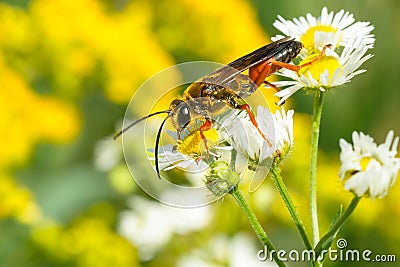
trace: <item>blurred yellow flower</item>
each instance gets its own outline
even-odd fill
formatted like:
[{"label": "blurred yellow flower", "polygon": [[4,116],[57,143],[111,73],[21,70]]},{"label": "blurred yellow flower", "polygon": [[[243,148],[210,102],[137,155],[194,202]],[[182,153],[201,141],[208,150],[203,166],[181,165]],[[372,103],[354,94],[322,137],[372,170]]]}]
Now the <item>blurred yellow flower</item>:
[{"label": "blurred yellow flower", "polygon": [[259,24],[255,13],[248,2],[237,0],[233,0],[212,1],[214,0],[199,1],[181,0],[187,13],[187,24],[182,26],[187,32],[187,37],[194,49],[210,59],[209,55],[213,55],[213,59],[222,63],[226,63],[251,51],[267,43],[266,35],[262,28]]},{"label": "blurred yellow flower", "polygon": [[6,49],[16,50],[25,52],[32,51],[34,48],[33,44],[37,39],[37,35],[32,34],[31,30],[32,26],[32,20],[24,10],[16,8],[0,2],[0,45]]},{"label": "blurred yellow flower", "polygon": [[0,117],[0,139],[4,140],[4,144],[0,148],[0,168],[5,168],[10,167],[15,164],[24,162],[29,155],[35,143],[40,140],[47,140],[53,142],[65,142],[69,141],[76,136],[80,127],[79,117],[76,109],[69,105],[53,98],[39,96],[32,91],[22,77],[21,77],[5,65],[0,54],[0,79],[2,82],[0,93],[0,105],[2,109],[3,116]]},{"label": "blurred yellow flower", "polygon": [[107,42],[103,44],[104,48],[106,52],[104,60],[104,66],[109,76],[109,80],[106,86],[106,93],[109,99],[118,103],[127,102],[132,97],[133,93],[146,79],[160,71],[174,64],[173,60],[169,55],[159,44],[151,29],[152,20],[151,9],[149,3],[141,1],[139,2],[131,2],[125,9],[123,14],[116,15],[114,22],[113,27],[108,34]]},{"label": "blurred yellow flower", "polygon": [[79,117],[75,108],[53,98],[40,96],[33,92],[23,78],[6,66],[0,54],[0,80],[2,81],[0,93],[0,104],[3,114],[0,118],[0,139],[4,141],[0,149],[0,218],[7,217],[13,217],[21,222],[31,224],[39,221],[41,216],[39,207],[34,203],[32,195],[30,191],[17,185],[11,176],[7,175],[9,169],[23,163],[28,159],[35,144],[40,140],[44,140],[63,143],[72,140],[77,134],[80,127]]},{"label": "blurred yellow flower", "polygon": [[[240,0],[204,3],[182,0],[175,3],[168,1],[155,4],[142,1],[131,1],[121,10],[109,12],[98,0],[33,0],[26,11],[5,5],[0,5],[0,14],[2,18],[0,25],[0,44],[15,51],[35,52],[34,56],[30,55],[22,59],[13,59],[20,70],[25,71],[35,64],[34,72],[30,73],[30,79],[37,79],[44,72],[49,74],[52,90],[72,98],[81,96],[85,90],[85,79],[97,74],[96,80],[105,85],[105,94],[112,101],[118,103],[127,103],[136,89],[148,78],[158,72],[174,64],[174,60],[164,48],[171,50],[195,51],[202,58],[226,63],[266,43],[266,36],[257,22],[256,17],[249,4]],[[168,12],[161,18],[155,15],[166,5],[171,6],[177,4],[179,8],[168,8]],[[221,8],[208,9],[211,4],[220,6]],[[154,24],[156,29],[153,34]],[[237,19],[240,14],[241,20]]]},{"label": "blurred yellow flower", "polygon": [[0,149],[0,218],[12,217],[23,223],[32,224],[41,221],[41,210],[34,201],[32,194],[28,188],[24,188],[15,182],[12,175],[8,174],[12,168],[26,162],[29,157],[34,146],[40,140],[63,143],[70,141],[77,135],[80,127],[79,116],[75,108],[52,97],[38,95],[30,88],[28,80],[37,70],[27,66],[34,57],[19,58],[15,55],[28,55],[37,49],[38,35],[33,33],[32,28],[34,24],[31,16],[21,9],[4,4],[0,4],[0,60],[0,107],[3,114],[0,118],[0,137],[3,143]]},{"label": "blurred yellow flower", "polygon": [[39,208],[33,201],[32,195],[28,189],[19,187],[10,176],[5,175],[0,173],[0,218],[13,217],[19,221],[23,223],[29,224],[33,224],[39,221],[41,217],[41,212]]},{"label": "blurred yellow flower", "polygon": [[102,267],[115,266],[122,267],[126,266],[133,267],[138,265],[137,251],[128,241],[114,232],[103,220],[96,218],[81,218],[67,228],[56,225],[47,226],[33,231],[33,240],[42,249],[54,257],[57,262],[68,262],[72,261],[76,263],[76,266],[89,267]]},{"label": "blurred yellow flower", "polygon": [[50,59],[55,66],[55,88],[69,94],[79,95],[84,90],[82,80],[90,74],[94,74],[96,64],[100,63],[105,72],[101,78],[105,84],[105,93],[110,100],[117,103],[125,103],[129,101],[135,91],[148,77],[173,64],[173,59],[159,46],[157,41],[151,32],[151,15],[149,11],[149,4],[145,2],[133,2],[127,5],[123,12],[107,13],[99,1],[91,0],[36,0],[32,4],[30,9],[33,17],[38,25],[37,31],[42,32],[44,40],[43,42],[47,52],[52,54]]}]

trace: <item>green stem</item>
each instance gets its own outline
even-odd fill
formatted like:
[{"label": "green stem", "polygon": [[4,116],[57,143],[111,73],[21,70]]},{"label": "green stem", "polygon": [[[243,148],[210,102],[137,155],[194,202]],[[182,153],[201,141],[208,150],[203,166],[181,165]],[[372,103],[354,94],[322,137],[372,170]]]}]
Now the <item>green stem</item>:
[{"label": "green stem", "polygon": [[262,244],[267,248],[269,253],[272,253],[272,256],[274,260],[278,266],[285,266],[285,264],[281,261],[277,255],[276,251],[277,251],[274,247],[269,238],[263,229],[254,213],[242,194],[236,186],[231,192],[232,195],[236,201],[239,205],[246,216],[249,222]]},{"label": "green stem", "polygon": [[312,250],[313,248],[310,242],[304,226],[301,219],[289,194],[281,176],[279,167],[275,166],[272,166],[271,171],[272,177],[275,185],[281,196],[297,228],[305,246],[308,250]]},{"label": "green stem", "polygon": [[317,203],[317,179],[316,175],[317,171],[317,165],[318,145],[320,128],[321,114],[322,114],[323,94],[322,92],[318,91],[315,95],[313,113],[313,118],[311,144],[311,152],[310,175],[310,207],[312,227],[313,241],[314,245],[318,243],[319,239],[319,228],[318,224]]},{"label": "green stem", "polygon": [[336,234],[340,229],[345,222],[355,209],[361,199],[361,197],[355,196],[352,200],[349,205],[345,211],[341,216],[334,224],[330,229],[321,239],[318,243],[315,248],[316,251],[319,251],[323,245],[323,244],[336,235]]}]

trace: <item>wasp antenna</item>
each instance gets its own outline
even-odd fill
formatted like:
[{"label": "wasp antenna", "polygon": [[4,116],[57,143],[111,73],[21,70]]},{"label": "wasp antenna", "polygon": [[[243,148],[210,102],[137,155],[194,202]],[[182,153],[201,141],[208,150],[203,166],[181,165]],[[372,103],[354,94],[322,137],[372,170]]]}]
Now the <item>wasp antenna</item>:
[{"label": "wasp antenna", "polygon": [[158,151],[159,143],[161,135],[162,129],[165,123],[170,116],[169,114],[163,121],[162,124],[161,124],[157,134],[155,146],[155,163],[157,175],[159,179],[161,179],[160,170],[159,171],[158,156]]},{"label": "wasp antenna", "polygon": [[125,128],[121,130],[121,131],[114,135],[113,139],[115,140],[126,131],[132,127],[140,122],[149,118],[155,115],[166,113],[170,113],[170,110],[165,110],[163,111],[159,111],[148,115],[139,119],[140,120],[135,121],[129,125]]}]

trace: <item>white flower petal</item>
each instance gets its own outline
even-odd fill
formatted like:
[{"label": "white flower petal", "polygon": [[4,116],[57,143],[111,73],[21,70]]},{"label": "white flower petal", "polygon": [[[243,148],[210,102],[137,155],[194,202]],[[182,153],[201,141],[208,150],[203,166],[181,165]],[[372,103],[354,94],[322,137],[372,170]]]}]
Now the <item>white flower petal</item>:
[{"label": "white flower petal", "polygon": [[285,102],[285,100],[289,98],[292,95],[303,87],[302,85],[297,84],[292,86],[291,86],[280,91],[274,95],[281,98],[279,102],[278,101],[278,105],[280,105]]}]

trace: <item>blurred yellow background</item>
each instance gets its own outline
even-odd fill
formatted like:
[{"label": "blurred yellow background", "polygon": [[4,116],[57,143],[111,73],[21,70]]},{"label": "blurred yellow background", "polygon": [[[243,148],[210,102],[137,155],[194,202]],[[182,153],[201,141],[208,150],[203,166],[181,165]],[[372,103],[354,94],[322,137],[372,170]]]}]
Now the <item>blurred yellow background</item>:
[{"label": "blurred yellow background", "polygon": [[[340,166],[338,140],[342,137],[349,141],[353,130],[365,131],[381,143],[390,128],[400,135],[400,93],[398,82],[400,65],[399,0],[379,1],[300,1],[224,0],[220,1],[160,0],[8,0],[0,3],[0,266],[196,266],[245,266],[239,262],[252,256],[254,264],[246,260],[246,266],[257,266],[256,253],[261,247],[239,209],[229,197],[199,211],[203,224],[190,228],[145,214],[144,206],[156,214],[186,219],[182,212],[148,198],[133,182],[122,158],[122,148],[110,145],[111,136],[120,125],[127,104],[135,91],[146,79],[167,67],[186,61],[203,60],[227,63],[269,42],[269,37],[279,33],[272,25],[278,14],[288,19],[310,13],[318,17],[324,5],[332,12],[344,9],[354,14],[356,20],[369,21],[375,26],[376,45],[372,52],[375,56],[362,67],[369,70],[347,85],[330,93],[326,99],[322,120],[320,165],[318,171],[318,190],[321,231],[325,232],[340,205],[347,205],[352,195],[344,191],[337,174]],[[350,248],[367,249],[380,254],[396,254],[400,259],[400,234],[397,230],[400,219],[400,186],[397,182],[386,198],[373,201],[363,200],[339,235],[347,240]],[[283,176],[305,223],[309,230],[308,189],[309,144],[312,98],[300,92],[287,105],[295,109],[295,148],[291,157],[285,162]],[[302,243],[271,181],[267,181],[259,191],[246,196],[277,248],[302,248]],[[149,242],[135,237],[159,228],[168,227],[162,238],[155,234]],[[109,150],[108,166],[101,165],[100,154]],[[325,266],[357,266],[357,263],[331,262]],[[255,248],[239,259],[234,256],[250,247]],[[396,266],[396,264],[383,263],[379,266]],[[126,227],[134,232],[130,239]],[[272,92],[266,92],[274,103]]]}]

